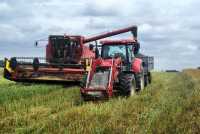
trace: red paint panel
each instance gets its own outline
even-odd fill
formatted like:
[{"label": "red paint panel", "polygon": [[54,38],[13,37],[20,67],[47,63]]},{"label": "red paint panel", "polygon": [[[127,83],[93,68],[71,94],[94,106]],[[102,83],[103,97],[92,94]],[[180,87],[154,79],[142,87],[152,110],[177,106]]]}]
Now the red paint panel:
[{"label": "red paint panel", "polygon": [[102,66],[107,67],[111,67],[112,65],[112,59],[107,59],[109,60],[102,60],[101,65]]},{"label": "red paint panel", "polygon": [[38,72],[42,72],[53,73],[57,73],[61,72],[71,74],[83,74],[85,72],[84,69],[76,69],[68,68],[60,70],[61,69],[53,68],[46,68],[42,69],[42,68],[38,70]]},{"label": "red paint panel", "polygon": [[83,51],[82,56],[83,60],[85,58],[95,58],[95,54],[92,50],[91,52],[88,47],[84,46],[83,47]]},{"label": "red paint panel", "polygon": [[143,70],[141,70],[142,60],[138,58],[135,58],[135,59],[132,65],[133,72],[138,73],[139,73]]},{"label": "red paint panel", "polygon": [[[56,73],[54,74],[59,73],[74,74],[84,74],[85,70],[84,69],[80,69],[66,68],[61,69],[59,68],[52,68],[48,67],[50,68],[38,68],[40,69],[36,72],[44,73],[42,72],[47,73]],[[30,72],[34,72],[33,68],[30,68],[26,69],[19,70],[17,71]]]}]

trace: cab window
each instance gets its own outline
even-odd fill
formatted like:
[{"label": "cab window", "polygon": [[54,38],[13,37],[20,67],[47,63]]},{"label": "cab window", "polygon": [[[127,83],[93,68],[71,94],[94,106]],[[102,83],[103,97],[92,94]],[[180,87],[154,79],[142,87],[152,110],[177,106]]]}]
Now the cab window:
[{"label": "cab window", "polygon": [[113,58],[117,56],[119,56],[123,59],[126,59],[126,46],[124,45],[104,45],[102,49],[102,58],[106,58],[104,59],[109,58]]}]

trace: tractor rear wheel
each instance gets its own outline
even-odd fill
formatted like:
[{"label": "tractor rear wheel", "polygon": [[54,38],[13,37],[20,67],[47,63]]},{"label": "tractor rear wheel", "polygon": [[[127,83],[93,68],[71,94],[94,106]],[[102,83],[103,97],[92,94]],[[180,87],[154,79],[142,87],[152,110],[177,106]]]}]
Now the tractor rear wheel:
[{"label": "tractor rear wheel", "polygon": [[137,87],[137,91],[139,91],[143,90],[145,86],[145,82],[143,73],[139,74],[137,74],[136,77]]},{"label": "tractor rear wheel", "polygon": [[135,94],[136,90],[136,83],[135,78],[133,74],[129,74],[123,73],[119,75],[119,89],[122,95],[127,96],[133,96]]}]

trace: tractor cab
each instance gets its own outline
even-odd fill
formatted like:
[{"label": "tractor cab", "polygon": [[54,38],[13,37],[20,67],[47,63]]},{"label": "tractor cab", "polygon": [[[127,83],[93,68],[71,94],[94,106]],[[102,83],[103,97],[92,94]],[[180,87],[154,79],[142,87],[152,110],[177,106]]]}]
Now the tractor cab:
[{"label": "tractor cab", "polygon": [[130,64],[135,56],[133,55],[137,53],[138,53],[139,49],[139,43],[134,40],[124,40],[114,41],[108,40],[110,41],[101,41],[102,46],[101,51],[101,58],[106,59],[110,59],[114,58],[121,57],[123,63],[126,64]]},{"label": "tractor cab", "polygon": [[82,53],[82,48],[81,37],[79,36],[66,36],[53,35],[49,36],[49,42],[47,46],[46,54],[47,60],[51,63],[55,63],[72,64],[78,64],[80,61]]}]

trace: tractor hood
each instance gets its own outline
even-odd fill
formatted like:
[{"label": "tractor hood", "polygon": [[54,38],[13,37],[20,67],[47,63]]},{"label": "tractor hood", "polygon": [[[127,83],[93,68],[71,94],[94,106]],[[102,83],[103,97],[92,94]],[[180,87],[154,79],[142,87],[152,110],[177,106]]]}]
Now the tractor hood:
[{"label": "tractor hood", "polygon": [[100,58],[95,60],[96,66],[107,67],[111,67],[113,63],[114,64],[117,65],[117,66],[121,64],[122,61],[121,58],[108,59],[104,59]]}]

